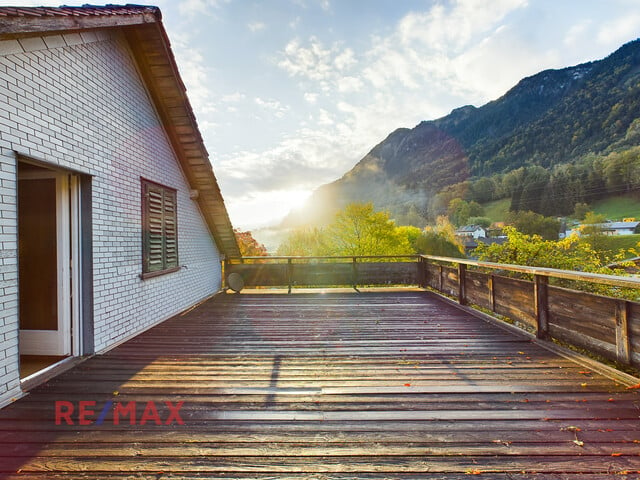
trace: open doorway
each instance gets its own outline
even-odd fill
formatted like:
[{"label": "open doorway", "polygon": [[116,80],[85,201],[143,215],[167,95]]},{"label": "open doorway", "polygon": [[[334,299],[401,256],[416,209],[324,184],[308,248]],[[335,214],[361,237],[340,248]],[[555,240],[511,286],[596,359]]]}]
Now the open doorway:
[{"label": "open doorway", "polygon": [[80,354],[80,324],[78,302],[80,296],[78,259],[79,255],[79,186],[78,179],[71,173],[47,168],[20,160],[18,164],[18,216],[19,306],[20,328],[19,337],[20,375],[22,380],[68,357]]}]

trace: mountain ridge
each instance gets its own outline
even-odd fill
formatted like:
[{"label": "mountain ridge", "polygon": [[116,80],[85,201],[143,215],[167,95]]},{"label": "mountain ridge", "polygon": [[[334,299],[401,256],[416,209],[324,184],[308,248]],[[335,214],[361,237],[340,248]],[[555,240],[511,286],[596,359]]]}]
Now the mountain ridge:
[{"label": "mountain ridge", "polygon": [[522,79],[502,96],[479,107],[468,105],[455,108],[447,116],[421,122],[413,128],[398,128],[392,132],[340,178],[317,189],[312,195],[307,205],[315,205],[315,209],[306,208],[287,217],[282,224],[322,223],[328,220],[333,212],[352,201],[372,201],[377,208],[399,213],[413,206],[424,212],[428,211],[434,196],[443,189],[469,179],[509,172],[523,166],[538,166],[549,169],[561,164],[570,163],[588,154],[600,154],[623,146],[640,144],[637,140],[629,141],[626,137],[633,121],[640,118],[640,38],[625,44],[604,59],[559,69],[548,69]]}]

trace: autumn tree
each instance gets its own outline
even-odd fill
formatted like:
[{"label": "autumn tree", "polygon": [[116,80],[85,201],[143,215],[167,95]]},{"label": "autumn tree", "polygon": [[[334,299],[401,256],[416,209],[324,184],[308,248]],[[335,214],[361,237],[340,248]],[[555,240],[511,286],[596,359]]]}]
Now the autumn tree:
[{"label": "autumn tree", "polygon": [[601,214],[597,214],[591,211],[586,214],[581,226],[581,233],[583,241],[589,244],[594,251],[601,259],[605,261],[609,259],[610,252],[614,249],[613,245],[616,239],[604,234],[603,225],[606,221],[605,215]]},{"label": "autumn tree", "polygon": [[388,213],[374,210],[373,203],[353,203],[348,205],[336,214],[333,221],[326,230],[327,242],[334,255],[400,255],[413,253],[407,235],[403,235],[390,218]]},{"label": "autumn tree", "polygon": [[464,248],[455,235],[455,227],[451,224],[446,216],[437,217],[436,226],[428,226],[422,234],[417,240],[415,246],[416,252],[421,254],[461,258],[465,258]]},{"label": "autumn tree", "polygon": [[479,259],[499,263],[555,268],[559,269],[612,274],[612,270],[607,267],[609,263],[621,261],[631,253],[635,253],[634,249],[627,251],[621,250],[617,252],[600,252],[594,249],[589,241],[584,238],[574,234],[558,241],[546,240],[539,235],[528,235],[518,231],[512,227],[505,227],[504,231],[508,240],[503,244],[480,244],[476,250]]},{"label": "autumn tree", "polygon": [[457,226],[461,226],[467,224],[469,218],[481,216],[484,214],[484,210],[481,205],[474,201],[468,202],[459,198],[454,198],[449,204],[447,211],[447,213],[452,223]]},{"label": "autumn tree", "polygon": [[[479,244],[475,252],[480,260],[501,263],[561,269],[604,274],[615,274],[615,270],[610,269],[609,264],[618,263],[621,268],[632,265],[624,260],[638,254],[637,248],[626,250],[620,250],[616,252],[595,250],[590,242],[584,237],[573,235],[557,241],[551,240],[546,240],[539,235],[528,235],[521,232],[512,227],[505,227],[504,231],[507,236],[507,241],[503,244]],[[561,286],[579,289],[610,296],[621,296],[637,300],[640,295],[636,289],[623,289],[595,284],[555,279],[555,283]]]},{"label": "autumn tree", "polygon": [[278,249],[278,254],[286,256],[298,255],[305,256],[338,256],[383,255],[404,255],[416,253],[413,245],[420,234],[419,228],[409,226],[397,227],[387,212],[375,211],[372,203],[351,203],[336,214],[333,221],[327,226],[323,228],[302,228],[294,230],[287,236]]},{"label": "autumn tree", "polygon": [[251,256],[267,256],[268,254],[265,246],[257,241],[252,235],[251,231],[241,231],[238,229],[234,229],[235,236],[242,256],[244,257]]},{"label": "autumn tree", "polygon": [[317,256],[330,255],[330,249],[326,244],[326,237],[323,229],[312,227],[301,227],[291,231],[279,246],[277,250],[277,254],[283,256]]},{"label": "autumn tree", "polygon": [[557,240],[559,235],[560,227],[560,222],[553,218],[544,216],[540,214],[530,211],[523,212],[510,212],[507,218],[507,223],[515,227],[519,232],[530,235],[539,235],[543,238],[549,240]]}]

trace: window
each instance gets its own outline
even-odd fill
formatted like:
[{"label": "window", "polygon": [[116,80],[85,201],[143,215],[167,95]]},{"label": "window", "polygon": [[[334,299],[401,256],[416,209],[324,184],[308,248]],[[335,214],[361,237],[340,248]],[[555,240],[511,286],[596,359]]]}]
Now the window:
[{"label": "window", "polygon": [[142,231],[143,251],[143,278],[147,278],[161,274],[178,270],[177,221],[177,209],[176,190],[142,179],[142,217],[143,227]]}]

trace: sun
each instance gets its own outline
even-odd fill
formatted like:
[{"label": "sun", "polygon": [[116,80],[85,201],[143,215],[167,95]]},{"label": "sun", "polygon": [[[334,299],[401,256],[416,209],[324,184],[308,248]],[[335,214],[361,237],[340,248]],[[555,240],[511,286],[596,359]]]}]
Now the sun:
[{"label": "sun", "polygon": [[292,188],[288,189],[282,189],[269,192],[261,192],[255,195],[247,195],[228,202],[228,207],[232,220],[243,228],[250,229],[273,226],[279,223],[291,212],[302,208],[311,195],[312,191],[298,188]]}]

